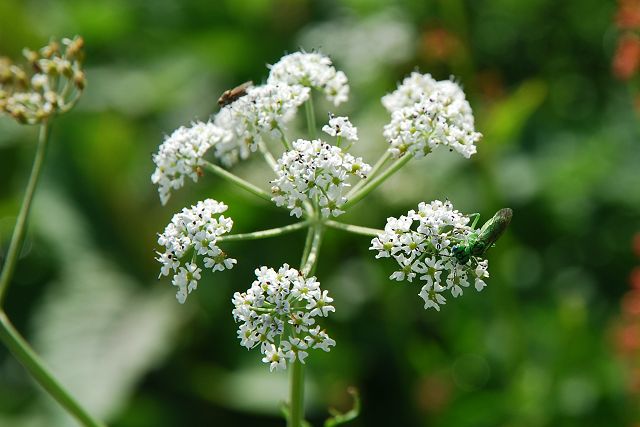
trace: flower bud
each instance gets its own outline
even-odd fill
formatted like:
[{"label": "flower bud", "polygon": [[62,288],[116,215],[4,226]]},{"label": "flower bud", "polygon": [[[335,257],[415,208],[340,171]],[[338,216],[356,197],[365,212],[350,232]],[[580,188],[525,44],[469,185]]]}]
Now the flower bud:
[{"label": "flower bud", "polygon": [[82,61],[82,55],[83,51],[82,50],[84,46],[84,42],[83,37],[77,36],[73,39],[63,39],[63,44],[66,44],[65,58],[72,60]]},{"label": "flower bud", "polygon": [[50,41],[48,45],[44,47],[40,51],[43,57],[49,59],[59,52],[60,48],[60,46],[58,42],[54,41]]},{"label": "flower bud", "polygon": [[56,58],[55,63],[57,72],[61,75],[66,76],[64,77],[70,78],[73,76],[73,72],[71,64],[68,60],[59,58]]},{"label": "flower bud", "polygon": [[0,85],[3,85],[9,82],[12,78],[11,66],[11,62],[9,58],[4,57],[0,57]]},{"label": "flower bud", "polygon": [[15,65],[11,65],[10,70],[14,84],[22,88],[26,88],[28,85],[28,79],[27,75],[24,70],[20,67]]},{"label": "flower bud", "polygon": [[37,62],[39,58],[39,56],[38,52],[31,50],[27,48],[24,48],[22,52],[24,57],[27,59],[28,63],[35,67],[37,72],[38,68]]},{"label": "flower bud", "polygon": [[73,74],[73,80],[74,84],[78,90],[84,90],[86,86],[86,77],[84,72],[80,70],[76,70]]}]

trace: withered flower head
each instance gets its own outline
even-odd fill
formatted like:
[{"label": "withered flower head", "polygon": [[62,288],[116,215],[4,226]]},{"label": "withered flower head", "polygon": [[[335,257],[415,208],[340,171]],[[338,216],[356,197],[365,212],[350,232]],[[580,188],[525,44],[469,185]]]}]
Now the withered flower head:
[{"label": "withered flower head", "polygon": [[26,59],[28,67],[13,64],[11,60],[0,56],[0,113],[5,113],[21,123],[30,124],[36,124],[46,120],[57,114],[65,113],[75,105],[86,85],[86,78],[82,69],[83,55],[83,39],[77,36],[72,39],[64,38],[61,42],[52,41],[37,51],[25,48],[22,53]]}]

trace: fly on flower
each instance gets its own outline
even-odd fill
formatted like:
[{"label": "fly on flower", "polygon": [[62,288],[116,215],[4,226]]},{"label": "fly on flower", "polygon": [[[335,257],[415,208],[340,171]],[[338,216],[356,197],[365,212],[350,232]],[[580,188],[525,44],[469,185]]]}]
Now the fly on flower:
[{"label": "fly on flower", "polygon": [[[470,260],[472,256],[483,256],[489,248],[493,246],[506,229],[511,221],[513,212],[511,208],[504,208],[500,210],[477,231],[471,233],[463,244],[456,245],[452,250],[453,255],[461,264],[465,264]],[[472,227],[473,229],[478,219],[477,216]]]},{"label": "fly on flower", "polygon": [[232,103],[243,96],[247,95],[247,90],[253,85],[253,81],[248,81],[232,89],[227,90],[219,97],[218,102],[219,107],[223,107]]}]

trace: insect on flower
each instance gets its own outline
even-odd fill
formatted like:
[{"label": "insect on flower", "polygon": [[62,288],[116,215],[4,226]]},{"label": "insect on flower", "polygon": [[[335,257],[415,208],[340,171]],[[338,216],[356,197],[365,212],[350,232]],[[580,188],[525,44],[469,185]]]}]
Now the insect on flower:
[{"label": "insect on flower", "polygon": [[219,97],[218,101],[218,105],[221,107],[228,105],[247,94],[247,90],[253,85],[253,81],[248,81],[232,89],[227,90]]},{"label": "insect on flower", "polygon": [[[504,208],[500,210],[477,231],[474,231],[469,235],[464,243],[454,246],[452,250],[454,256],[461,264],[465,264],[470,260],[472,256],[483,256],[489,248],[495,243],[504,232],[511,221],[513,212],[511,208]],[[479,216],[476,216],[471,228],[475,228]]]}]

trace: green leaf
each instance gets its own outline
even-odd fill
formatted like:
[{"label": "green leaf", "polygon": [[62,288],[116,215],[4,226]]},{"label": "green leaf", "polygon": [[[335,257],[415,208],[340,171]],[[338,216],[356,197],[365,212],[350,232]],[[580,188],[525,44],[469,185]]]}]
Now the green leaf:
[{"label": "green leaf", "polygon": [[[145,289],[102,254],[89,237],[89,228],[84,218],[70,208],[71,204],[64,195],[44,185],[39,194],[33,218],[39,235],[46,239],[60,259],[60,271],[57,281],[49,286],[34,317],[32,338],[35,348],[59,380],[92,412],[102,418],[108,418],[122,410],[144,374],[159,363],[169,351],[185,312],[181,314],[171,289],[163,287],[153,290]],[[64,426],[77,425],[54,405],[49,418],[51,425]]]}]

